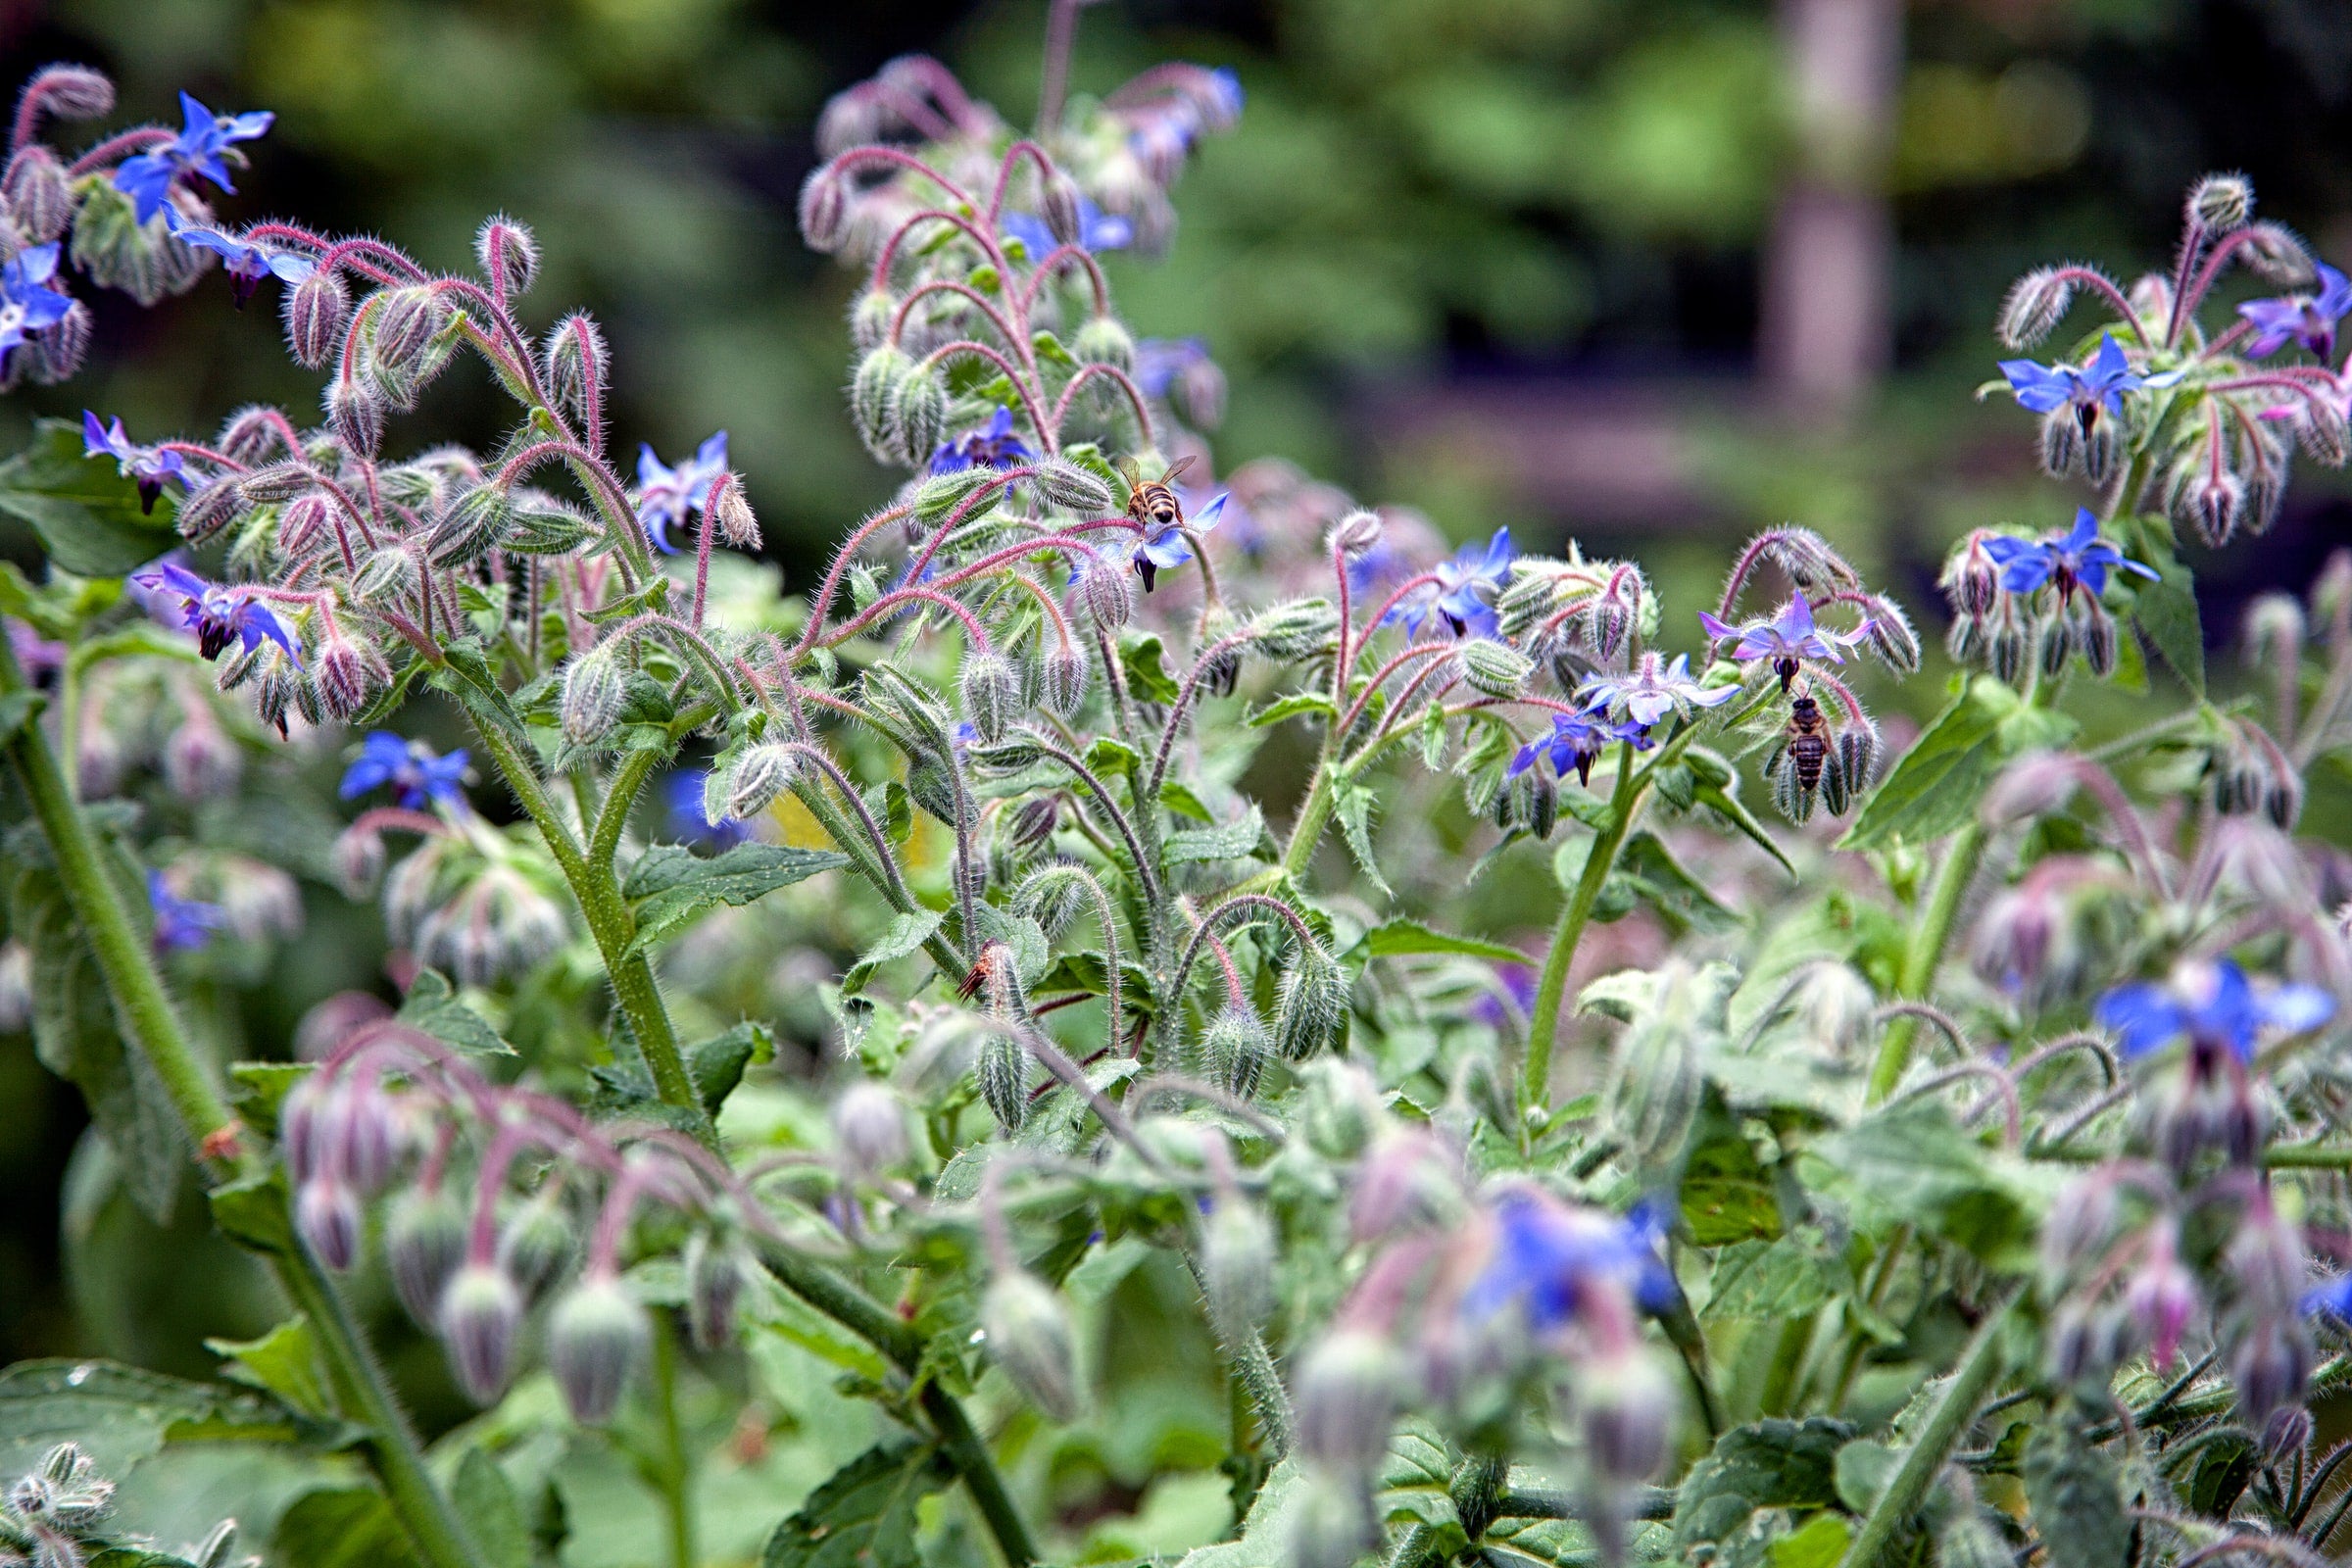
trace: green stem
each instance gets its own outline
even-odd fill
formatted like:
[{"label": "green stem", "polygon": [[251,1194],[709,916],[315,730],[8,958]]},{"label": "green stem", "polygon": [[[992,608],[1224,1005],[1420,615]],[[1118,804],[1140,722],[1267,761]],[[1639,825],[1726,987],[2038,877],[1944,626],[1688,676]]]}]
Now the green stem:
[{"label": "green stem", "polygon": [[[1973,819],[1949,841],[1927,906],[1914,926],[1897,979],[1896,996],[1904,1001],[1926,998],[1944,952],[1958,908],[1979,867],[1988,833],[1981,821]],[[1867,1096],[1872,1104],[1884,1100],[1900,1081],[1909,1063],[1918,1019],[1904,1014],[1890,1021],[1872,1072]]]},{"label": "green stem", "polygon": [[1295,882],[1303,876],[1324,829],[1328,825],[1334,803],[1333,770],[1327,761],[1318,765],[1307,796],[1301,806],[1286,847],[1281,866],[1284,875]]},{"label": "green stem", "polygon": [[[257,1162],[235,1143],[238,1121],[182,1027],[152,960],[152,955],[103,865],[100,845],[75,808],[35,711],[8,742],[9,759],[51,849],[65,896],[91,947],[124,1031],[153,1066],[190,1142],[204,1152],[208,1170],[221,1176],[250,1174]],[[432,1480],[393,1395],[333,1287],[307,1252],[298,1250],[270,1260],[280,1287],[311,1323],[342,1413],[370,1430],[368,1453],[396,1516],[426,1568],[479,1568],[478,1560],[453,1509]],[[0,639],[0,695],[23,690],[23,678],[12,653]]]},{"label": "green stem", "polygon": [[[919,1378],[925,1345],[919,1332],[910,1324],[821,1264],[779,1243],[761,1242],[760,1259],[787,1289],[875,1346],[904,1372]],[[1037,1561],[1038,1549],[987,1450],[957,1399],[931,1378],[920,1378],[919,1401],[952,1466],[957,1471],[1007,1564],[1022,1568]]]},{"label": "green stem", "polygon": [[662,1447],[660,1468],[660,1490],[667,1528],[670,1568],[695,1568],[697,1557],[691,1491],[692,1469],[686,1450],[677,1406],[677,1355],[675,1324],[667,1315],[659,1317],[653,1338],[653,1361]]},{"label": "green stem", "polygon": [[1523,1110],[1548,1109],[1548,1091],[1553,1053],[1569,966],[1605,880],[1632,825],[1639,796],[1630,744],[1621,746],[1616,780],[1611,796],[1609,824],[1594,841],[1578,883],[1559,916],[1531,1009],[1521,1094]]},{"label": "green stem", "polygon": [[2013,1296],[1984,1319],[1933,1412],[1873,1505],[1840,1568],[1875,1568],[1919,1506],[1952,1447],[2004,1367],[2004,1328],[2016,1301]]},{"label": "green stem", "polygon": [[503,732],[477,720],[474,731],[546,843],[571,890],[604,959],[614,997],[635,1038],[661,1102],[686,1112],[702,1141],[714,1145],[715,1137],[645,954],[633,948],[637,928],[609,857],[593,860],[584,851],[545,791],[534,766]]}]

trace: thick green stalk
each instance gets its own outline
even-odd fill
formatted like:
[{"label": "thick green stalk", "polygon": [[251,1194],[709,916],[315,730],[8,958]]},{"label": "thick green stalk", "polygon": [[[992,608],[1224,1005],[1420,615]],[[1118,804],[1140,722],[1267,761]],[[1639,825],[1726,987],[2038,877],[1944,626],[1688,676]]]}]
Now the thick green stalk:
[{"label": "thick green stalk", "polygon": [[1985,1316],[1936,1405],[1872,1507],[1840,1568],[1875,1568],[1923,1499],[1953,1446],[2003,1369],[2004,1330],[2015,1301],[2014,1297]]},{"label": "thick green stalk", "polygon": [[474,731],[520,805],[533,821],[569,885],[606,964],[610,983],[647,1064],[659,1100],[687,1113],[707,1144],[715,1138],[646,956],[633,948],[637,928],[609,856],[598,860],[585,854],[545,790],[532,762],[495,726],[477,721]]},{"label": "thick green stalk", "polygon": [[[1912,1002],[1927,997],[1946,948],[1956,913],[1979,867],[1987,835],[1983,823],[1973,819],[1949,841],[1927,906],[1914,924],[1897,980],[1896,996]],[[1915,1017],[1903,1014],[1890,1022],[1872,1071],[1868,1092],[1871,1103],[1883,1101],[1900,1081],[1908,1065],[1918,1023]]]},{"label": "thick green stalk", "polygon": [[686,1451],[677,1405],[677,1354],[675,1325],[665,1314],[657,1321],[653,1338],[653,1359],[662,1446],[659,1466],[659,1486],[667,1533],[671,1568],[697,1568],[694,1511],[691,1496],[692,1467]]},{"label": "thick green stalk", "polygon": [[1334,803],[1332,768],[1328,761],[1318,764],[1308,795],[1302,804],[1286,847],[1281,868],[1284,875],[1295,881],[1303,876],[1324,829],[1328,824]]},{"label": "thick green stalk", "polygon": [[[216,1175],[243,1174],[254,1166],[235,1139],[239,1124],[177,1018],[149,951],[103,865],[97,840],[72,802],[55,756],[32,713],[8,743],[9,758],[50,847],[69,905],[87,939],[126,1035],[154,1068],[185,1132]],[[306,1251],[271,1259],[277,1282],[310,1321],[342,1413],[371,1431],[367,1446],[372,1467],[410,1542],[428,1568],[479,1568],[478,1560],[456,1514],[432,1479],[397,1402],[334,1288]],[[22,675],[12,655],[0,640],[0,694],[23,691]]]},{"label": "thick green stalk", "polygon": [[[924,1379],[918,1399],[952,1466],[957,1471],[1007,1564],[1022,1568],[1037,1561],[1038,1550],[987,1449],[972,1427],[959,1401],[933,1379]],[[916,1375],[925,1349],[919,1333],[908,1323],[822,1264],[778,1243],[761,1243],[760,1256],[778,1281],[812,1305],[871,1343],[905,1372]]]},{"label": "thick green stalk", "polygon": [[1609,823],[1595,839],[1579,881],[1559,916],[1531,1009],[1521,1094],[1523,1109],[1548,1108],[1548,1089],[1555,1042],[1569,966],[1602,887],[1631,827],[1639,798],[1631,745],[1621,746],[1616,780],[1611,796]]}]

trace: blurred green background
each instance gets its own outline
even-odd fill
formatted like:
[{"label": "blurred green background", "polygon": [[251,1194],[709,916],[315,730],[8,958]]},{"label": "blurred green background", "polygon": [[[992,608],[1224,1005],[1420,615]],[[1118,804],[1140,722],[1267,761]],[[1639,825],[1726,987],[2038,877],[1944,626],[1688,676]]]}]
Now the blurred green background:
[{"label": "blurred green background", "polygon": [[[2127,278],[2165,260],[2181,191],[2203,170],[2245,169],[2265,205],[2341,262],[2352,247],[2352,24],[2338,0],[1111,0],[1085,15],[1075,79],[1095,92],[1170,54],[1236,69],[1250,96],[1239,132],[1210,142],[1177,193],[1184,225],[1164,265],[1111,259],[1111,281],[1139,332],[1204,336],[1233,382],[1218,466],[1280,453],[1368,500],[1417,505],[1456,538],[1511,524],[1523,548],[1638,549],[1683,613],[1721,569],[1725,539],[1789,516],[1833,533],[1939,633],[1933,579],[1943,542],[1976,522],[2058,523],[2071,501],[2032,480],[2026,420],[1967,396],[1991,370],[1990,314],[2017,270],[2061,256],[2100,260]],[[1018,123],[1035,97],[1043,1],[763,5],[725,0],[21,0],[0,6],[0,50],[15,76],[51,58],[85,60],[118,74],[125,120],[171,115],[181,86],[222,111],[270,107],[280,118],[221,216],[382,232],[438,267],[466,267],[480,217],[503,209],[537,228],[547,267],[525,313],[538,325],[580,304],[607,322],[616,352],[616,440],[677,457],[723,425],[790,586],[891,482],[859,451],[841,407],[849,275],[801,248],[790,215],[821,103],[900,52],[937,53]],[[75,1312],[60,1267],[57,1216],[82,1111],[17,1036],[0,1043],[0,1359],[96,1349],[200,1371],[189,1337],[154,1323],[186,1253],[153,1247],[128,1211],[89,1221],[113,1258],[108,1310]],[[208,428],[248,400],[310,407],[318,386],[284,360],[270,310],[234,314],[217,277],[151,313],[103,297],[93,364],[71,385],[18,396],[0,416],[7,445],[36,414],[120,413],[137,435]],[[2279,527],[2262,547],[2195,561],[2216,643],[2256,587],[2301,583],[2352,521],[2340,483],[2303,464]],[[479,378],[456,376],[405,427],[413,440],[494,438],[502,413]],[[367,962],[366,909],[325,922],[315,918],[291,961],[332,975]],[[259,1306],[207,1301],[208,1324],[246,1320]],[[149,1296],[122,1291],[153,1259]]]}]

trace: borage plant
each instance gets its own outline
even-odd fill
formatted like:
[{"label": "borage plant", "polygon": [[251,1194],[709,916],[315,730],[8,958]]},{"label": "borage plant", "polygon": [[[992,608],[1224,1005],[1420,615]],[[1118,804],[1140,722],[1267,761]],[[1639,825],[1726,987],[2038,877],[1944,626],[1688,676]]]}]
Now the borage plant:
[{"label": "borage plant", "polygon": [[[2351,978],[2331,852],[2292,837],[2319,765],[2352,743],[2352,558],[2248,617],[2262,697],[2210,697],[2181,530],[2217,547],[2276,515],[2292,451],[2346,456],[2334,329],[2352,296],[2230,177],[2196,188],[2177,268],[2126,289],[2080,266],[2021,281],[1999,328],[2022,354],[2087,299],[2107,319],[2050,361],[2002,364],[2051,472],[2091,494],[1953,550],[1950,704],[1890,765],[1860,668],[1921,665],[1909,617],[1809,529],[1773,527],[1738,555],[1720,602],[1670,616],[1635,563],[1517,554],[1503,531],[1448,557],[1409,514],[1372,513],[1276,464],[1210,480],[1221,383],[1200,343],[1133,340],[1098,258],[1171,242],[1170,185],[1242,102],[1230,74],[1173,65],[1066,109],[1069,7],[1060,7],[1037,133],[1019,138],[934,62],[904,59],[828,107],[801,225],[858,269],[849,413],[875,458],[910,475],[799,598],[782,597],[721,433],[681,463],[613,461],[606,341],[585,315],[525,326],[537,250],[516,221],[482,225],[476,276],[438,273],[386,242],[220,220],[203,201],[270,119],[204,109],[64,155],[35,138],[46,120],[108,114],[102,78],[55,67],[27,86],[11,134],[0,372],[70,375],[88,336],[71,278],[151,299],[221,265],[238,303],[275,286],[295,361],[325,375],[321,420],[249,408],[211,441],[141,441],[112,417],[44,429],[0,489],[49,552],[43,580],[2,575],[11,995],[44,1060],[86,1092],[111,1183],[164,1215],[192,1156],[220,1230],[267,1264],[292,1316],[205,1384],[93,1362],[32,1362],[0,1376],[1,1561],[212,1566],[234,1538],[111,1506],[111,1482],[228,1439],[283,1448],[262,1536],[278,1563],[1108,1562],[1838,1564],[2321,1561],[2347,1504],[2313,1404],[2346,1383],[2343,1078],[2328,1033]],[[338,996],[287,1042],[240,1042],[210,1006],[302,920],[295,872],[380,894],[401,1002]],[[421,1447],[363,1329],[384,1284],[482,1414]],[[391,454],[396,416],[470,357],[518,407],[494,448]],[[1540,952],[1465,935],[1480,877],[1531,879],[1558,883]],[[345,826],[316,858],[289,847],[311,757],[344,748]],[[2211,291],[2234,263],[2286,289],[2209,331]],[[413,700],[444,702],[469,733],[450,751],[386,727]],[[2083,746],[2072,699],[2156,710],[2121,738]]]}]

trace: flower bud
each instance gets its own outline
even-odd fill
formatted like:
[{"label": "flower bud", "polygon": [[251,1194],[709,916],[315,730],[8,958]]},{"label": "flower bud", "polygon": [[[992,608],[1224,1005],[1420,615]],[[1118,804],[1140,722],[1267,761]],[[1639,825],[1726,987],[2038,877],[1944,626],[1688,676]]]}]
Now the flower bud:
[{"label": "flower bud", "polygon": [[2312,1365],[2312,1348],[2299,1322],[2289,1318],[2257,1324],[2230,1358],[2230,1375],[2238,1395],[2239,1408],[2248,1424],[2259,1431],[2280,1411],[2303,1402]]},{"label": "flower bud", "polygon": [[25,338],[21,349],[25,373],[35,384],[52,385],[68,379],[77,373],[87,354],[93,328],[92,318],[86,306],[75,300],[56,323]]},{"label": "flower bud", "polygon": [[1053,1419],[1066,1423],[1079,1413],[1080,1392],[1075,1337],[1067,1311],[1059,1296],[1035,1276],[1017,1267],[999,1271],[983,1295],[980,1317],[991,1357],[1025,1397]]},{"label": "flower bud", "polygon": [[852,343],[861,353],[869,351],[886,341],[902,302],[885,288],[868,288],[859,294],[852,306],[849,318]]},{"label": "flower bud", "polygon": [[879,461],[890,462],[895,456],[892,410],[897,386],[914,371],[914,362],[897,346],[885,343],[868,350],[857,367],[851,386],[850,403],[853,419],[867,450]]},{"label": "flower bud", "polygon": [[1464,677],[1473,688],[1485,695],[1498,699],[1509,699],[1517,696],[1534,672],[1534,662],[1506,644],[1490,638],[1463,639],[1457,650]]},{"label": "flower bud", "polygon": [[384,1227],[385,1255],[395,1291],[414,1320],[430,1329],[451,1279],[465,1260],[468,1224],[463,1205],[444,1191],[416,1188],[403,1193],[389,1208]]},{"label": "flower bud", "polygon": [[526,293],[535,281],[540,258],[535,236],[527,226],[502,214],[485,220],[476,233],[476,255],[483,274],[510,296]]},{"label": "flower bud", "polygon": [[338,378],[328,384],[324,400],[328,422],[339,442],[356,456],[372,456],[380,447],[384,430],[384,405],[374,392],[357,380]]},{"label": "flower bud", "polygon": [[742,1260],[734,1243],[698,1230],[689,1240],[684,1254],[690,1338],[697,1348],[709,1354],[732,1343],[736,1328],[737,1312],[745,1278]]},{"label": "flower bud", "polygon": [[1273,1044],[1269,1031],[1254,1010],[1245,1004],[1229,1003],[1202,1028],[1197,1049],[1201,1075],[1243,1097],[1252,1096]]},{"label": "flower bud", "polygon": [[1050,647],[1043,661],[1040,696],[1043,706],[1054,715],[1065,719],[1074,717],[1084,703],[1091,674],[1091,665],[1083,651],[1071,643],[1058,642]]},{"label": "flower bud", "polygon": [[399,604],[414,600],[421,587],[421,570],[416,559],[407,549],[394,545],[378,550],[365,559],[353,581],[353,593],[363,604]]},{"label": "flower bud", "polygon": [[749,748],[728,772],[725,818],[744,822],[762,814],[783,792],[791,787],[799,773],[801,764],[798,755],[787,745],[768,743]]},{"label": "flower bud", "polygon": [[2186,215],[2190,222],[2213,236],[2221,236],[2243,226],[2249,221],[2253,205],[2252,183],[2240,172],[2207,174],[2192,187],[2186,202]]},{"label": "flower bud", "polygon": [[482,484],[466,491],[430,527],[425,543],[428,560],[436,566],[447,568],[467,565],[484,558],[502,542],[514,523],[515,514],[507,490],[495,484]]},{"label": "flower bud", "polygon": [[2073,637],[2082,652],[2085,662],[2095,676],[2104,678],[2113,672],[2117,656],[2117,631],[2114,619],[2094,601],[2086,601],[2074,618]]},{"label": "flower bud", "polygon": [[2352,453],[2352,429],[2348,429],[2345,415],[2332,398],[2325,395],[2312,395],[2303,400],[2300,416],[2293,423],[2299,446],[2312,460],[2328,467],[2342,467]]},{"label": "flower bud", "polygon": [[466,1264],[451,1276],[438,1307],[438,1325],[461,1388],[478,1405],[489,1405],[503,1394],[512,1370],[514,1337],[522,1312],[522,1299],[514,1282],[496,1265],[475,1262]]},{"label": "flower bud", "polygon": [[2005,298],[1997,318],[1996,333],[2003,345],[2013,350],[2024,350],[2040,342],[2055,328],[2071,304],[2074,284],[2058,276],[2058,269],[2046,268],[2029,272],[2016,281]]},{"label": "flower bud", "polygon": [[2045,416],[2039,428],[2039,460],[2044,472],[2054,477],[2064,477],[2075,468],[2082,457],[2082,428],[2069,408],[2061,407]]},{"label": "flower bud", "polygon": [[1048,458],[1038,464],[1035,483],[1048,502],[1060,510],[1091,517],[1099,517],[1116,509],[1109,486],[1089,468],[1059,458]]},{"label": "flower bud", "polygon": [[1027,1057],[1018,1042],[1003,1034],[993,1035],[981,1046],[976,1064],[977,1082],[983,1101],[1006,1132],[1018,1132],[1027,1116]]},{"label": "flower bud", "polygon": [[179,506],[175,519],[176,530],[191,544],[206,544],[244,514],[246,505],[240,486],[232,476],[214,481],[193,493]]},{"label": "flower bud", "polygon": [[1065,863],[1053,863],[1038,868],[1014,889],[1009,906],[1016,915],[1036,920],[1049,938],[1058,937],[1089,906],[1090,898],[1084,875],[1075,867]]},{"label": "flower bud", "polygon": [[572,1417],[583,1424],[600,1425],[610,1420],[625,1389],[650,1350],[650,1326],[645,1311],[616,1277],[605,1273],[584,1279],[555,1308],[548,1323],[547,1357],[549,1366]]},{"label": "flower bud", "polygon": [[1304,1061],[1337,1040],[1347,1017],[1350,985],[1344,967],[1319,946],[1305,945],[1283,974],[1278,988],[1275,1032],[1276,1049],[1285,1059],[1294,1062]]},{"label": "flower bud", "polygon": [[1298,1072],[1303,1085],[1298,1121],[1310,1148],[1329,1160],[1352,1160],[1369,1146],[1380,1120],[1381,1106],[1379,1089],[1362,1067],[1336,1057],[1327,1057],[1307,1063]]},{"label": "flower bud", "polygon": [[1575,1393],[1588,1464],[1602,1478],[1620,1482],[1641,1481],[1654,1474],[1664,1458],[1674,1399],[1672,1388],[1653,1356],[1636,1340],[1617,1352],[1588,1359],[1577,1378]]},{"label": "flower bud", "polygon": [[63,169],[48,146],[36,142],[25,145],[9,161],[4,175],[0,175],[0,196],[6,199],[9,216],[29,242],[39,245],[57,239],[64,232],[73,216],[74,202]]},{"label": "flower bud", "polygon": [[827,255],[840,251],[850,233],[850,195],[845,177],[833,162],[816,167],[805,180],[798,198],[798,222],[805,242],[810,249]]},{"label": "flower bud", "polygon": [[2201,539],[2210,546],[2218,547],[2226,543],[2234,532],[2244,508],[2245,484],[2234,472],[2226,469],[2206,473],[2187,489],[2185,496],[2189,518]]},{"label": "flower bud", "polygon": [[373,366],[385,377],[398,382],[412,381],[421,369],[432,342],[446,323],[447,314],[440,297],[428,284],[387,288],[375,316],[372,348]]},{"label": "flower bud", "polygon": [[373,891],[385,865],[386,848],[380,834],[353,826],[338,834],[333,847],[333,861],[338,884],[348,898],[357,900],[368,897]]},{"label": "flower bud", "polygon": [[320,268],[283,294],[281,309],[289,350],[296,363],[308,370],[322,369],[333,357],[351,310],[348,291],[336,270]]},{"label": "flower bud", "polygon": [[1302,1455],[1350,1477],[1373,1474],[1385,1456],[1406,1372],[1394,1348],[1367,1328],[1341,1327],[1328,1335],[1309,1351],[1295,1376],[1296,1438]]},{"label": "flower bud", "polygon": [[1366,1478],[1358,1474],[1337,1475],[1310,1465],[1298,1479],[1285,1545],[1285,1568],[1353,1568],[1367,1556],[1379,1552],[1383,1541],[1377,1508]]},{"label": "flower bud", "polygon": [[850,1171],[869,1180],[905,1162],[909,1151],[905,1107],[895,1093],[880,1083],[861,1080],[846,1090],[833,1103],[830,1119],[838,1147]]},{"label": "flower bud", "polygon": [[1204,1221],[1200,1254],[1202,1283],[1210,1316],[1221,1337],[1230,1342],[1243,1342],[1270,1316],[1274,1303],[1273,1281],[1276,1242],[1271,1226],[1256,1207],[1238,1196],[1218,1200]]},{"label": "flower bud", "polygon": [[993,743],[1001,739],[1008,725],[1017,717],[1022,707],[1020,674],[1009,660],[988,648],[967,651],[960,675],[962,709],[983,741]]},{"label": "flower bud", "polygon": [[1328,601],[1318,598],[1288,601],[1261,612],[1250,624],[1251,642],[1265,658],[1278,662],[1301,660],[1318,655],[1338,629],[1338,612]]},{"label": "flower bud", "polygon": [[1378,546],[1385,532],[1385,523],[1376,512],[1359,509],[1348,513],[1333,523],[1326,536],[1327,548],[1350,563],[1360,560]]},{"label": "flower bud", "polygon": [[711,503],[710,514],[721,540],[731,548],[756,553],[762,547],[762,536],[755,514],[749,503],[740,476],[729,472],[722,480]]},{"label": "flower bud", "polygon": [[1132,613],[1133,600],[1124,575],[1104,560],[1088,562],[1078,569],[1073,585],[1076,597],[1087,614],[1104,631],[1114,631],[1126,624]]},{"label": "flower bud", "polygon": [[575,746],[590,747],[603,743],[615,728],[626,702],[626,688],[619,662],[608,645],[574,656],[564,664],[558,715],[565,738]]},{"label": "flower bud", "polygon": [[2300,286],[2313,280],[2315,271],[2311,255],[2300,238],[2282,225],[2269,222],[2254,223],[2252,236],[2239,253],[2248,268],[2268,282],[2284,287]]},{"label": "flower bud", "polygon": [[891,390],[887,418],[890,455],[913,466],[924,464],[945,435],[948,416],[948,396],[944,382],[937,370],[911,365]]},{"label": "flower bud", "polygon": [[1540,768],[1532,767],[1507,780],[1494,802],[1497,826],[1506,830],[1516,827],[1539,839],[1547,839],[1557,822],[1558,792],[1555,782]]},{"label": "flower bud", "polygon": [[84,66],[60,63],[42,67],[23,88],[23,100],[27,103],[37,101],[41,112],[58,118],[72,120],[101,119],[113,112],[117,101],[113,82],[102,73]]},{"label": "flower bud", "polygon": [[[1082,243],[1084,231],[1083,198],[1075,181],[1065,172],[1055,169],[1042,180],[1040,213],[1050,233],[1058,245],[1077,245]],[[1043,257],[1032,257],[1032,265],[1043,261]]]},{"label": "flower bud", "polygon": [[322,1265],[339,1272],[350,1269],[358,1258],[364,1222],[359,1197],[348,1185],[330,1175],[314,1178],[300,1186],[295,1207],[295,1225],[307,1247]]},{"label": "flower bud", "polygon": [[601,331],[592,318],[583,313],[574,313],[558,323],[549,333],[542,352],[552,398],[575,417],[586,421],[592,410],[598,407],[609,376],[610,354]]},{"label": "flower bud", "polygon": [[318,488],[318,476],[306,465],[295,460],[267,466],[245,475],[238,481],[245,501],[258,506],[289,502]]},{"label": "flower bud", "polygon": [[192,709],[188,718],[172,731],[166,745],[163,759],[166,781],[176,796],[191,802],[219,799],[233,791],[242,773],[243,757],[235,742],[214,721],[208,710]]},{"label": "flower bud", "polygon": [[[1672,1005],[1670,998],[1662,998],[1661,1004],[1639,1015],[1620,1038],[1604,1098],[1610,1129],[1641,1167],[1649,1171],[1670,1167],[1679,1156],[1700,1105],[1704,1085],[1695,1049],[1700,1035],[1687,1009]],[[1685,970],[1678,988],[1689,989],[1694,985]]]},{"label": "flower bud", "polygon": [[1095,315],[1082,323],[1073,335],[1069,346],[1072,356],[1083,364],[1102,364],[1131,373],[1136,360],[1136,347],[1132,336],[1121,321],[1109,315]]},{"label": "flower bud", "polygon": [[498,1240],[497,1267],[514,1282],[523,1297],[535,1297],[564,1270],[573,1250],[573,1230],[565,1216],[559,1195],[551,1189],[530,1200],[512,1217]]}]

